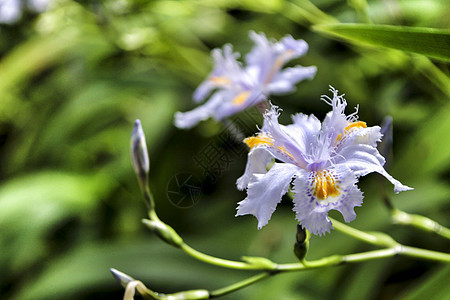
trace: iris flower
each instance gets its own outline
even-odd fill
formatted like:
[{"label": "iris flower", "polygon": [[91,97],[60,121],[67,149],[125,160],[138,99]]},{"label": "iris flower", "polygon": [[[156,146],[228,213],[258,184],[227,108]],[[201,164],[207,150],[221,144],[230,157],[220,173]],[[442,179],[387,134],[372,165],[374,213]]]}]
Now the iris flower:
[{"label": "iris flower", "polygon": [[207,102],[191,111],[183,113],[179,112],[175,113],[175,125],[180,128],[189,128],[194,126],[199,122],[212,117],[217,120],[221,120],[247,108],[267,100],[270,94],[278,94],[290,92],[295,90],[295,84],[302,80],[313,78],[316,72],[316,66],[306,67],[298,66],[282,69],[287,62],[303,55],[308,51],[308,44],[302,40],[296,40],[288,34],[278,42],[268,40],[263,33],[250,32],[249,34],[255,45],[249,54],[245,57],[246,64],[245,68],[237,60],[240,55],[234,52],[231,45],[227,44],[221,49],[215,49],[211,52],[214,63],[214,69],[195,91],[193,97],[195,102],[200,102],[204,100],[214,91]]},{"label": "iris flower", "polygon": [[18,21],[22,17],[23,11],[27,10],[34,13],[40,13],[45,11],[49,7],[51,0],[29,0],[25,1],[17,0],[0,0],[0,23],[12,24]]},{"label": "iris flower", "polygon": [[[293,124],[285,126],[278,123],[279,110],[275,106],[265,113],[263,126],[257,135],[243,140],[250,148],[245,174],[237,180],[238,189],[247,189],[247,198],[240,202],[237,211],[237,216],[249,214],[256,216],[259,229],[267,224],[282,197],[289,189],[292,183],[294,210],[298,221],[313,234],[320,235],[330,231],[333,227],[328,215],[329,210],[336,210],[340,212],[347,223],[356,218],[354,207],[362,205],[363,194],[356,185],[359,178],[375,171],[387,178],[393,184],[395,193],[413,189],[402,184],[387,173],[383,167],[385,160],[379,153],[376,147],[382,136],[379,126],[367,127],[366,123],[358,120],[357,111],[347,116],[343,113],[347,104],[343,96],[338,96],[338,91],[331,87],[333,99],[322,95],[322,99],[332,107],[332,111],[328,113],[322,123],[313,115],[296,114],[292,117]],[[278,161],[267,171],[266,166],[274,158]]]}]

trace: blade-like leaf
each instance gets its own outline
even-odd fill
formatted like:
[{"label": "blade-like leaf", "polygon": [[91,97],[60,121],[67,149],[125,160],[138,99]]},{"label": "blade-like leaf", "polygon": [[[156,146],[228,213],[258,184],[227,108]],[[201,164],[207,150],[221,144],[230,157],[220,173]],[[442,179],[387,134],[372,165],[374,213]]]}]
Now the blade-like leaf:
[{"label": "blade-like leaf", "polygon": [[354,42],[390,48],[425,55],[429,57],[446,61],[450,61],[450,30],[419,27],[411,27],[384,25],[362,24],[334,24],[332,25],[318,25],[313,27],[315,30]]}]

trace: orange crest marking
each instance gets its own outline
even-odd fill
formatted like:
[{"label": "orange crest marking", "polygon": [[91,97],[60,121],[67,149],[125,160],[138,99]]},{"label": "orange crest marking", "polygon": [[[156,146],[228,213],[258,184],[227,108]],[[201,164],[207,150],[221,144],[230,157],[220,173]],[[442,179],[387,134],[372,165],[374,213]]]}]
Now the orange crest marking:
[{"label": "orange crest marking", "polygon": [[221,85],[227,85],[231,83],[231,82],[227,77],[221,76],[217,76],[215,77],[211,77],[208,79],[216,84]]},{"label": "orange crest marking", "polygon": [[251,91],[244,91],[246,92],[239,93],[233,100],[233,104],[236,105],[240,105],[244,103],[247,100],[251,93],[249,92]]},{"label": "orange crest marking", "polygon": [[246,143],[250,148],[250,150],[257,146],[262,145],[268,145],[272,146],[273,144],[273,139],[270,137],[266,135],[262,135],[260,134],[254,137],[249,137],[245,139],[244,138],[244,143]]},{"label": "orange crest marking", "polygon": [[[344,128],[344,135],[348,133],[354,129],[357,128],[367,128],[367,124],[365,122],[361,121],[356,121],[358,122],[352,122]],[[340,141],[343,137],[342,134],[339,134],[336,139],[336,141]]]},{"label": "orange crest marking", "polygon": [[312,191],[314,196],[320,200],[324,200],[330,197],[335,197],[340,194],[339,187],[336,183],[335,177],[327,171],[319,171],[315,174],[314,178]]}]

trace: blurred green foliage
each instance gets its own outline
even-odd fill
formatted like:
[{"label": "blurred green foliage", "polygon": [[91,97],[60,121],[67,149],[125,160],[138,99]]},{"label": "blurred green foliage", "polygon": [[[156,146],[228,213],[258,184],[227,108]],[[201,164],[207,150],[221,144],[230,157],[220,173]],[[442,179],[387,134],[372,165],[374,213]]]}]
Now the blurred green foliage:
[{"label": "blurred green foliage", "polygon": [[[294,63],[318,66],[315,80],[299,84],[297,93],[273,98],[273,102],[285,109],[281,120],[287,123],[289,114],[296,112],[313,113],[322,118],[329,107],[318,98],[327,93],[329,83],[346,94],[350,109],[360,103],[359,117],[370,125],[380,124],[387,114],[394,119],[394,153],[390,171],[392,175],[416,190],[398,195],[389,194],[400,209],[428,216],[448,227],[450,188],[448,182],[450,158],[450,86],[448,63],[380,46],[376,42],[369,46],[350,40],[338,40],[315,29],[339,22],[396,25],[447,29],[447,39],[435,41],[448,50],[449,4],[444,0],[417,1],[403,0],[391,1],[283,0],[257,1],[146,1],[132,0],[78,1],[61,0],[53,2],[49,10],[39,15],[30,15],[14,24],[0,26],[0,270],[0,293],[2,299],[120,299],[124,292],[108,272],[113,267],[143,281],[150,288],[163,292],[200,288],[215,289],[244,278],[250,273],[225,270],[198,262],[165,244],[147,231],[141,223],[145,210],[129,157],[129,139],[135,118],[142,119],[151,159],[150,182],[161,218],[176,229],[190,245],[204,252],[236,260],[243,255],[262,255],[280,263],[295,261],[294,251],[296,223],[288,202],[280,204],[269,225],[258,231],[253,217],[234,217],[236,205],[246,194],[236,190],[234,183],[244,170],[246,155],[240,154],[212,181],[194,161],[212,140],[227,156],[232,154],[218,138],[224,127],[210,120],[189,131],[179,131],[172,125],[174,111],[192,109],[191,93],[211,69],[210,50],[230,42],[241,54],[250,51],[249,30],[261,31],[276,39],[288,34],[309,42],[309,53]],[[223,299],[442,299],[449,296],[449,266],[403,258],[396,258],[362,264],[276,276]],[[441,238],[390,224],[388,213],[382,202],[380,189],[392,190],[385,181],[381,186],[376,174],[361,180],[365,204],[357,210],[358,218],[351,224],[363,230],[383,230],[405,244],[448,252],[449,243]],[[194,174],[203,185],[198,204],[188,209],[181,209],[171,204],[167,195],[169,181],[179,173]],[[333,231],[324,237],[311,239],[308,258],[362,251],[370,248]],[[253,119],[243,112],[238,118],[251,128],[256,128]]]}]

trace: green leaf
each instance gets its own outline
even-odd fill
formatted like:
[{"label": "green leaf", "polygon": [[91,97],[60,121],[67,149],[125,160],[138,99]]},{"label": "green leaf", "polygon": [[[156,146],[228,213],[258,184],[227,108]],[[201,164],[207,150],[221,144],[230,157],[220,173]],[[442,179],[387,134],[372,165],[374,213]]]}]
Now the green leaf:
[{"label": "green leaf", "polygon": [[44,257],[51,246],[46,241],[45,237],[58,223],[68,219],[72,216],[85,216],[89,210],[93,208],[98,200],[110,189],[110,183],[107,177],[96,175],[80,175],[56,171],[43,171],[38,173],[30,174],[10,180],[0,186],[0,227],[2,231],[0,238],[0,246],[3,254],[0,258],[0,266],[9,265],[16,272],[22,271]]},{"label": "green leaf", "polygon": [[331,25],[319,25],[312,27],[317,31],[347,40],[359,43],[390,48],[408,52],[420,54],[449,62],[450,60],[450,30],[419,27],[411,27],[384,25],[360,24],[335,24]]}]

